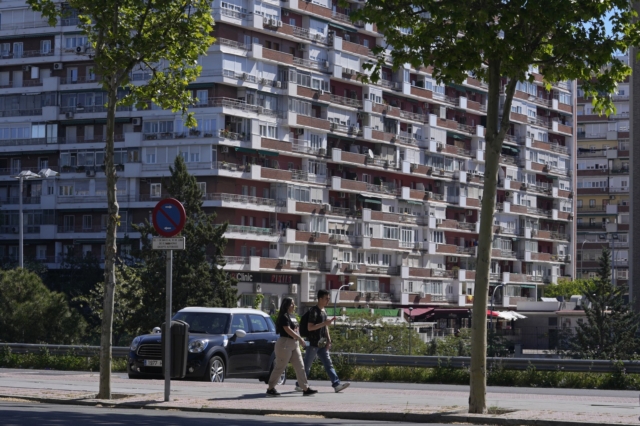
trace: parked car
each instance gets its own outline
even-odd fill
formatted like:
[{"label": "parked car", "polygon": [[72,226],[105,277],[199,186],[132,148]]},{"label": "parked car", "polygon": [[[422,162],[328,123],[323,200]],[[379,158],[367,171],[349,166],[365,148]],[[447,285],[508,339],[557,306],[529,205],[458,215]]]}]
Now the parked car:
[{"label": "parked car", "polygon": [[[258,310],[242,308],[222,308],[188,307],[177,312],[172,319],[184,321],[189,324],[189,341],[186,377],[207,380],[213,382],[222,382],[227,378],[256,378],[266,383],[273,368],[275,355],[274,350],[275,343],[278,338],[273,321],[266,313]],[[128,378],[163,378],[161,338],[160,331],[157,327],[154,333],[135,337],[131,343],[128,362]],[[284,372],[280,379],[280,385],[287,381]]]}]

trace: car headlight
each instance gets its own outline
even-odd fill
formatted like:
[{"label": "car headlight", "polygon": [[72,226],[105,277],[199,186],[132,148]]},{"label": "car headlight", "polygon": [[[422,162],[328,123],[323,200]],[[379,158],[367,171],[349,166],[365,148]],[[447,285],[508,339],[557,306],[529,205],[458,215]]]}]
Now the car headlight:
[{"label": "car headlight", "polygon": [[135,337],[137,338],[134,338],[130,346],[130,350],[132,351],[136,351],[141,341],[140,337]]},{"label": "car headlight", "polygon": [[206,348],[208,344],[208,340],[197,339],[199,340],[194,340],[189,343],[188,349],[190,353],[199,353],[203,352]]}]

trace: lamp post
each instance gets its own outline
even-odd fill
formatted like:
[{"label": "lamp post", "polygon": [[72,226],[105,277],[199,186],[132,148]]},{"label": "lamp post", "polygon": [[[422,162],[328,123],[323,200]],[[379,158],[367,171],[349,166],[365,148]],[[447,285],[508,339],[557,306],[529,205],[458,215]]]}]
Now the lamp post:
[{"label": "lamp post", "polygon": [[19,181],[19,238],[18,261],[20,269],[24,267],[23,249],[24,245],[24,239],[23,197],[24,180],[41,179],[59,175],[54,170],[48,169],[43,169],[38,173],[34,173],[29,170],[25,170],[14,176],[11,177]]},{"label": "lamp post", "polygon": [[584,245],[587,241],[587,238],[585,234],[585,238],[581,246],[581,264],[580,269],[581,275],[581,279],[584,279],[583,275],[584,271],[583,267],[584,257]]},{"label": "lamp post", "polygon": [[413,354],[412,353],[411,348],[411,338],[412,330],[411,326],[412,322],[412,315],[413,307],[409,307],[409,313],[410,311],[409,318],[409,355]]},{"label": "lamp post", "polygon": [[350,282],[348,284],[344,284],[341,286],[339,288],[334,299],[334,316],[337,316],[337,300],[339,296],[339,294],[342,289],[342,288],[349,287],[354,283]]},{"label": "lamp post", "polygon": [[[490,321],[490,329],[493,334],[493,317],[494,299],[495,293],[498,288],[501,288],[507,285],[506,283],[502,283],[497,286],[494,289],[491,296],[491,300]],[[490,341],[490,350],[492,347],[492,338]]]}]

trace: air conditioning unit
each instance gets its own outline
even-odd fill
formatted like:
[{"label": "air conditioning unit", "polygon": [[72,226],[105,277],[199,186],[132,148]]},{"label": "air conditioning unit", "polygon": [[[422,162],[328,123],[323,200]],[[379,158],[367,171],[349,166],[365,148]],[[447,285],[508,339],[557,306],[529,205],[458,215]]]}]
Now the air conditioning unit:
[{"label": "air conditioning unit", "polygon": [[260,80],[260,84],[264,85],[265,83],[266,85],[266,79],[262,78]]},{"label": "air conditioning unit", "polygon": [[248,80],[249,76],[248,73],[242,73],[242,79],[244,80]]},{"label": "air conditioning unit", "polygon": [[322,36],[321,34],[317,33],[316,35],[315,33],[314,39],[317,41],[321,40]]},{"label": "air conditioning unit", "polygon": [[320,233],[316,231],[317,232],[313,232],[312,234],[312,238],[318,238],[320,237]]},{"label": "air conditioning unit", "polygon": [[329,68],[330,64],[329,65],[329,61],[324,61],[324,66],[325,68]]},{"label": "air conditioning unit", "polygon": [[78,46],[75,48],[75,52],[78,54],[85,53],[86,49],[86,47],[84,46]]},{"label": "air conditioning unit", "polygon": [[615,200],[616,198],[616,196],[614,195],[610,195],[609,199],[611,200]]},{"label": "air conditioning unit", "polygon": [[439,218],[437,218],[435,219],[436,225],[441,225],[443,223],[443,219]]},{"label": "air conditioning unit", "polygon": [[509,197],[511,196],[511,192],[510,191],[506,191],[505,193],[505,197]]},{"label": "air conditioning unit", "polygon": [[72,111],[67,111],[65,115],[67,119],[71,119],[74,118],[74,112]]},{"label": "air conditioning unit", "polygon": [[53,70],[62,70],[63,68],[63,63],[54,63],[53,66]]},{"label": "air conditioning unit", "polygon": [[340,192],[339,196],[341,197],[339,198],[346,198],[346,193],[344,192]]},{"label": "air conditioning unit", "polygon": [[296,135],[303,135],[304,133],[304,129],[302,128],[297,128],[293,130]]},{"label": "air conditioning unit", "polygon": [[141,118],[133,118],[132,120],[132,124],[135,126],[140,126],[141,124]]},{"label": "air conditioning unit", "polygon": [[254,292],[257,293],[262,293],[262,288],[260,283],[255,283],[254,286]]},{"label": "air conditioning unit", "polygon": [[227,146],[221,146],[221,153],[228,153],[229,151],[229,147]]},{"label": "air conditioning unit", "polygon": [[330,212],[332,211],[332,207],[331,204],[325,203],[323,204],[323,208],[326,212]]},{"label": "air conditioning unit", "polygon": [[22,69],[24,72],[28,72],[31,71],[31,65],[24,65],[23,64]]},{"label": "air conditioning unit", "polygon": [[290,285],[290,289],[289,290],[290,294],[298,294],[298,284],[294,284],[296,283]]},{"label": "air conditioning unit", "polygon": [[86,171],[86,176],[89,177],[94,177],[96,174],[95,170],[91,169],[90,169]]},{"label": "air conditioning unit", "polygon": [[283,22],[280,20],[278,20],[276,24],[277,27],[281,27],[283,26]]},{"label": "air conditioning unit", "polygon": [[274,84],[276,88],[281,88],[281,82],[279,81],[275,81]]},{"label": "air conditioning unit", "polygon": [[425,193],[428,199],[429,198],[433,198],[433,192],[429,191],[425,192]]},{"label": "air conditioning unit", "polygon": [[426,298],[426,293],[424,292],[420,292],[420,298]]},{"label": "air conditioning unit", "polygon": [[437,147],[436,145],[438,151],[440,151],[444,149],[444,144],[442,143],[437,143]]},{"label": "air conditioning unit", "polygon": [[349,269],[353,271],[354,270],[358,270],[359,268],[358,269],[358,264],[356,263],[350,263],[349,265]]},{"label": "air conditioning unit", "polygon": [[324,156],[326,155],[326,149],[324,148],[320,148],[319,151],[319,155]]},{"label": "air conditioning unit", "polygon": [[399,90],[400,88],[400,83],[398,82],[394,82],[394,88],[395,90]]},{"label": "air conditioning unit", "polygon": [[336,129],[336,123],[332,122],[330,124],[330,130],[332,131]]},{"label": "air conditioning unit", "polygon": [[456,262],[459,260],[456,257],[452,256],[448,256],[447,259],[450,262]]},{"label": "air conditioning unit", "polygon": [[270,25],[271,19],[267,17],[264,17],[263,20],[263,25],[268,25],[266,26]]},{"label": "air conditioning unit", "polygon": [[566,255],[566,261],[569,262],[573,259],[572,258],[571,254],[567,254],[569,255]]}]

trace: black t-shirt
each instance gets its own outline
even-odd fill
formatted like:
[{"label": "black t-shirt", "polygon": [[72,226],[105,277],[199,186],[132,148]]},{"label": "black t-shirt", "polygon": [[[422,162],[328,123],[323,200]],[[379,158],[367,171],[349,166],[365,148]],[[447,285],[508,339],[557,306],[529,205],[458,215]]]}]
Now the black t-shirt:
[{"label": "black t-shirt", "polygon": [[276,322],[276,328],[278,333],[282,337],[293,338],[284,330],[284,326],[288,326],[290,328],[295,332],[297,328],[297,322],[294,317],[293,320],[288,313],[281,316],[279,316]]},{"label": "black t-shirt", "polygon": [[[325,322],[327,319],[327,314],[316,305],[310,309],[309,314],[309,325],[316,325]],[[308,338],[311,346],[317,346],[318,342],[321,338],[326,338],[326,326],[313,331],[309,331]]]}]

